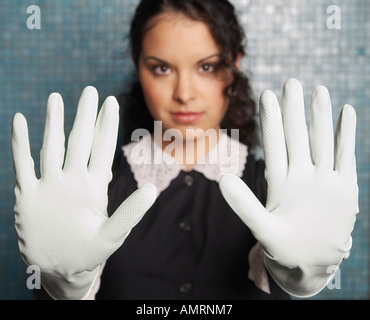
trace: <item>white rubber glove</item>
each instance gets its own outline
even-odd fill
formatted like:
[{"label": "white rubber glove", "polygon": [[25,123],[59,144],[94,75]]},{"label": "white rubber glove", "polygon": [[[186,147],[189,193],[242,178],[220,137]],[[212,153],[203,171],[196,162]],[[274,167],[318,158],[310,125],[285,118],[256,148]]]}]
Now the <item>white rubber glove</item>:
[{"label": "white rubber glove", "polygon": [[[306,127],[302,87],[296,79],[289,79],[284,86],[282,101],[282,121],[279,104],[276,97],[272,91],[267,90],[262,93],[260,101],[260,117],[266,166],[265,175],[268,185],[266,209],[261,204],[242,180],[232,175],[222,176],[219,185],[224,198],[250,229],[263,248],[266,267],[277,284],[290,294],[299,297],[307,297],[317,294],[327,285],[333,276],[332,269],[337,267],[348,254],[352,243],[351,233],[354,227],[358,205],[358,192],[355,157],[355,137],[356,117],[354,109],[348,105],[344,105],[337,127],[334,144],[331,103],[329,94],[326,88],[321,86],[316,87],[312,95],[311,106],[310,139]],[[311,160],[310,145],[312,154]]]},{"label": "white rubber glove", "polygon": [[69,139],[66,157],[64,162],[64,138],[63,101],[58,93],[51,94],[48,100],[43,146],[40,155],[40,163],[41,179],[36,178],[29,144],[27,124],[23,115],[18,113],[14,116],[12,135],[12,147],[16,178],[15,199],[15,226],[18,234],[19,246],[22,256],[27,265],[37,265],[41,271],[41,282],[48,293],[55,299],[83,299],[87,297],[98,274],[100,265],[122,244],[130,231],[154,202],[156,197],[156,189],[151,183],[143,186],[126,199],[111,217],[107,217],[107,188],[112,177],[111,168],[116,145],[119,117],[117,100],[113,97],[108,97],[101,108],[97,121],[98,93],[94,87],[86,87],[81,95],[75,120]]}]

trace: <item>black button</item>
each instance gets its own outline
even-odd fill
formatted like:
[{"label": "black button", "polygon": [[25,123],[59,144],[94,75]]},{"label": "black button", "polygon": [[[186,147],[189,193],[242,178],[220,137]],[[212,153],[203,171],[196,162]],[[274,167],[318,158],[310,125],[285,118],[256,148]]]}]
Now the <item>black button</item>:
[{"label": "black button", "polygon": [[193,181],[194,181],[193,177],[191,175],[187,175],[184,177],[184,181],[186,185],[190,187],[191,186],[193,185]]},{"label": "black button", "polygon": [[192,289],[192,284],[190,283],[184,283],[180,286],[179,290],[181,290],[179,291],[185,294],[190,292]]},{"label": "black button", "polygon": [[180,229],[184,231],[191,231],[192,227],[191,229],[191,225],[186,222],[181,222],[179,225]]}]

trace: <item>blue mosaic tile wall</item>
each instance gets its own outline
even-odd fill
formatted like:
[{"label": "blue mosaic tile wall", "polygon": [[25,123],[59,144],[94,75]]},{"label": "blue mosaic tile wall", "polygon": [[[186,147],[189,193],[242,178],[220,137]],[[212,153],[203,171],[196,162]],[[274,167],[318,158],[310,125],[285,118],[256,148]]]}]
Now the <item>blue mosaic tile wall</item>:
[{"label": "blue mosaic tile wall", "polygon": [[[138,0],[73,0],[50,1],[42,0],[1,0],[0,10],[0,299],[34,299],[26,285],[26,267],[21,258],[18,249],[13,217],[14,183],[10,136],[12,116],[17,112],[21,112],[26,116],[30,128],[31,150],[38,168],[38,158],[43,136],[46,100],[50,93],[56,91],[62,94],[65,104],[65,126],[67,134],[72,125],[78,99],[82,89],[87,85],[94,85],[99,90],[101,102],[109,95],[118,95],[129,83],[134,69],[126,52],[126,39],[130,20]],[[264,89],[273,89],[280,100],[283,83],[290,77],[298,78],[303,84],[307,107],[314,86],[320,84],[325,85],[331,94],[335,122],[343,105],[348,102],[356,108],[358,118],[357,145],[356,149],[360,199],[360,211],[353,236],[353,247],[350,258],[341,266],[340,289],[325,289],[312,299],[369,299],[369,229],[370,136],[369,132],[370,118],[370,2],[366,0],[316,0],[310,1],[288,0],[233,0],[248,36],[247,57],[243,60],[242,67],[250,76],[256,100]],[[26,12],[30,5],[37,5],[41,11],[41,29],[29,29],[26,23],[31,14]],[[340,19],[333,20],[334,11],[328,13],[328,8],[334,4],[340,11]]]}]

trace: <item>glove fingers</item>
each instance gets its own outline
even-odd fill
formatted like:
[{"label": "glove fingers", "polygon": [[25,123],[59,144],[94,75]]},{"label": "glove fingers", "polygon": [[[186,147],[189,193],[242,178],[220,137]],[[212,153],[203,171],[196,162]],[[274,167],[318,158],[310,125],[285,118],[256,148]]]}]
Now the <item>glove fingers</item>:
[{"label": "glove fingers", "polygon": [[342,109],[340,117],[338,122],[336,131],[335,150],[335,169],[341,172],[345,172],[352,175],[356,176],[355,146],[356,132],[356,115],[355,111],[353,107],[347,104]]},{"label": "glove fingers", "polygon": [[95,127],[94,138],[89,165],[89,171],[105,177],[111,177],[111,168],[116,147],[119,119],[119,108],[117,100],[113,97],[108,97],[105,101],[99,113],[96,125]]},{"label": "glove fingers", "polygon": [[34,168],[34,162],[32,158],[30,148],[28,131],[27,122],[23,115],[19,113],[16,113],[13,119],[12,134],[12,150],[14,167],[15,171],[15,175],[17,186],[21,189],[25,188],[29,185],[37,181]]},{"label": "glove fingers", "polygon": [[265,175],[266,178],[269,183],[279,182],[286,176],[288,168],[287,155],[284,133],[279,103],[274,93],[269,90],[267,90],[262,93],[260,100],[260,117],[264,154],[266,166]]},{"label": "glove fingers", "polygon": [[142,186],[132,194],[123,202],[109,219],[107,219],[102,228],[101,235],[104,239],[110,243],[115,243],[116,245],[115,250],[122,244],[129,232],[141,219],[150,207],[152,206],[156,199],[156,187],[149,183]]},{"label": "glove fingers", "polygon": [[264,207],[245,183],[238,177],[232,174],[226,174],[220,179],[219,184],[220,189],[223,196],[229,205],[241,219],[251,230],[254,234],[261,234],[261,230],[267,234],[268,220],[268,214]]},{"label": "glove fingers", "polygon": [[289,167],[305,167],[309,164],[312,164],[310,155],[308,133],[305,119],[304,100],[303,92],[301,84],[295,79],[288,79],[284,86],[282,99],[283,107],[283,118],[285,137],[287,145],[289,163]]},{"label": "glove fingers", "polygon": [[317,86],[313,92],[311,100],[311,109],[310,132],[310,139],[313,163],[318,167],[333,170],[334,152],[333,124],[332,119],[332,109],[330,97],[328,90],[322,86]]},{"label": "glove fingers", "polygon": [[64,109],[62,97],[58,93],[54,93],[49,96],[47,108],[43,144],[40,154],[40,164],[41,176],[50,177],[62,170],[65,149],[64,146],[65,141],[64,130]]},{"label": "glove fingers", "polygon": [[68,142],[68,147],[64,169],[67,170],[74,169],[79,171],[83,170],[87,170],[87,166],[90,156],[93,139],[95,122],[96,120],[98,104],[98,91],[93,87],[89,86],[84,89],[80,97],[75,120],[70,135]]}]

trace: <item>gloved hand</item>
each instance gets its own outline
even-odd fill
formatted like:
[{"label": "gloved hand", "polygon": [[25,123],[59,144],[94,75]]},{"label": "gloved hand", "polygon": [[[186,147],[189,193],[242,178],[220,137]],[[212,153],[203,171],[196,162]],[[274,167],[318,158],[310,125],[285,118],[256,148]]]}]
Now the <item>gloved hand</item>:
[{"label": "gloved hand", "polygon": [[351,248],[352,240],[351,235],[358,210],[358,192],[355,157],[355,137],[356,117],[354,109],[347,104],[343,107],[336,131],[334,144],[331,103],[329,94],[326,88],[321,86],[316,87],[312,95],[311,108],[310,135],[308,136],[305,119],[303,92],[300,83],[294,79],[289,79],[284,86],[282,101],[282,120],[278,101],[273,92],[268,90],[263,92],[260,99],[260,118],[266,167],[265,174],[268,185],[267,203],[265,209],[242,180],[232,175],[226,175],[221,178],[219,185],[224,198],[250,229],[263,248],[265,265],[273,278],[282,288],[290,294],[299,297],[309,297],[321,291],[330,281],[333,276],[332,269],[338,267]]},{"label": "gloved hand", "polygon": [[36,178],[29,142],[27,124],[23,115],[18,113],[14,116],[12,134],[12,147],[16,178],[15,197],[15,225],[18,236],[19,247],[23,258],[27,265],[37,265],[41,271],[41,282],[48,293],[55,299],[84,299],[88,295],[97,276],[100,266],[114,251],[120,247],[130,231],[154,202],[156,197],[156,189],[151,183],[143,186],[126,199],[111,217],[107,217],[107,189],[112,176],[111,168],[116,145],[119,117],[117,100],[113,97],[107,97],[96,120],[98,103],[98,93],[94,87],[86,87],[81,94],[73,127],[69,137],[67,154],[64,162],[64,140],[63,101],[58,93],[50,94],[48,101],[43,145],[40,154],[40,179]]}]

